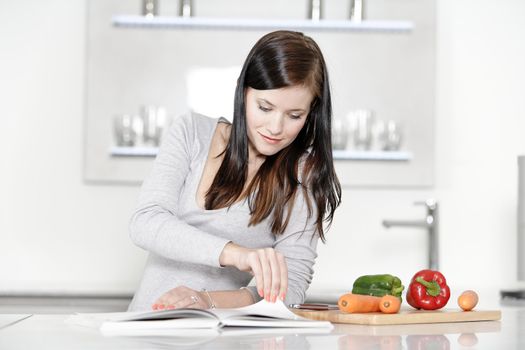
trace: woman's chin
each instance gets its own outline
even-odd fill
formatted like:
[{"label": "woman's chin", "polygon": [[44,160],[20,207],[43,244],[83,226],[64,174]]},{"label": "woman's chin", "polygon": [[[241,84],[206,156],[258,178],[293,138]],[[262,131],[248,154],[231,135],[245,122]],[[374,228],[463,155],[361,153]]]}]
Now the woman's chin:
[{"label": "woman's chin", "polygon": [[281,149],[282,148],[278,148],[272,147],[273,148],[267,147],[259,150],[258,149],[258,153],[262,156],[268,157],[277,154]]}]

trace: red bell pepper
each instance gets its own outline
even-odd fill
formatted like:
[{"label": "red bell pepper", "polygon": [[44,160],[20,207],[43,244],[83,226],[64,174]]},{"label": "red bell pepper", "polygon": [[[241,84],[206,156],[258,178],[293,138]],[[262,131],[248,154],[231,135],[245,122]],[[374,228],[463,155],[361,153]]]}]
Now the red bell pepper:
[{"label": "red bell pepper", "polygon": [[450,289],[446,283],[446,279],[440,272],[431,270],[421,270],[414,275],[408,288],[406,298],[407,302],[413,307],[417,309],[432,310],[440,309],[446,305],[450,297]]}]

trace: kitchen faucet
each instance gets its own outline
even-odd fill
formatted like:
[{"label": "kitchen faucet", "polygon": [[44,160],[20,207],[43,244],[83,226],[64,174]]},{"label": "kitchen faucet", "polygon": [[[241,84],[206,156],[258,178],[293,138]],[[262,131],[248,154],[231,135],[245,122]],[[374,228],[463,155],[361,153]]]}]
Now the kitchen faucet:
[{"label": "kitchen faucet", "polygon": [[407,220],[383,220],[382,225],[387,228],[394,227],[404,227],[427,228],[429,238],[428,247],[428,267],[434,270],[438,270],[439,266],[438,231],[438,204],[436,200],[432,199],[429,199],[423,202],[415,202],[414,205],[424,205],[428,211],[424,220],[409,221]]}]

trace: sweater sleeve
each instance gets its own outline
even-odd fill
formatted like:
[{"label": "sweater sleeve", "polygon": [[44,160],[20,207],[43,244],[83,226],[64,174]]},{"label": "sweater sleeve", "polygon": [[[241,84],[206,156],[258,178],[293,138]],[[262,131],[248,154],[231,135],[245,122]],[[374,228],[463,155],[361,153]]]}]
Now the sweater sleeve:
[{"label": "sweater sleeve", "polygon": [[282,235],[278,235],[274,244],[274,248],[283,254],[287,263],[288,271],[288,288],[285,299],[285,305],[304,303],[306,292],[312,280],[314,271],[313,268],[317,254],[316,250],[319,237],[316,225],[317,212],[316,207],[314,202],[312,202],[312,209],[310,217],[308,217],[308,208],[303,194],[303,190],[300,186],[298,189],[296,200],[289,223],[285,231]]},{"label": "sweater sleeve", "polygon": [[224,247],[229,240],[204,232],[184,222],[177,217],[179,197],[190,169],[195,133],[191,114],[176,119],[165,134],[151,172],[142,185],[137,206],[129,222],[129,232],[131,240],[138,246],[146,250],[169,259],[185,262],[220,267],[219,257]]}]

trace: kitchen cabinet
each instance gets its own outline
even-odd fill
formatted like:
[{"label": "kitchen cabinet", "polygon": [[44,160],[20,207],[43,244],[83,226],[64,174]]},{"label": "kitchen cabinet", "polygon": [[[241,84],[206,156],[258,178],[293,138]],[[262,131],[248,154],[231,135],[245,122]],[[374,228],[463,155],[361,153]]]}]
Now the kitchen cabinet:
[{"label": "kitchen cabinet", "polygon": [[[116,114],[137,113],[141,105],[156,105],[165,107],[170,117],[174,118],[193,108],[191,101],[195,99],[195,85],[190,82],[191,72],[209,69],[226,70],[241,66],[244,59],[256,40],[269,30],[240,30],[225,29],[205,30],[157,28],[153,30],[139,27],[124,28],[112,25],[115,14],[140,14],[140,1],[88,0],[87,29],[85,155],[84,179],[90,183],[118,183],[139,184],[148,173],[156,150],[148,148],[127,149],[114,147],[112,119]],[[373,110],[377,119],[402,122],[404,137],[400,152],[381,152],[375,147],[372,152],[338,151],[334,154],[336,170],[344,187],[430,187],[433,183],[434,151],[435,50],[435,0],[375,0],[367,2],[367,19],[396,21],[411,24],[411,30],[395,34],[383,31],[367,32],[306,30],[306,34],[312,36],[321,47],[328,65],[332,87],[334,116],[345,116],[350,111],[363,108]],[[201,1],[195,2],[195,15],[207,18],[260,18],[264,20],[295,21],[304,20],[305,1],[293,0],[284,3],[276,0],[244,2],[239,0]],[[325,3],[324,19],[336,21],[347,20],[348,1],[335,0]],[[228,107],[233,104],[233,90],[229,81],[227,88],[213,87],[222,94],[220,100]],[[159,1],[161,16],[174,16],[177,12],[177,3]],[[211,99],[199,103],[219,112],[211,117],[227,116],[227,112],[215,105],[220,102]],[[238,9],[234,15],[230,8]]]}]

